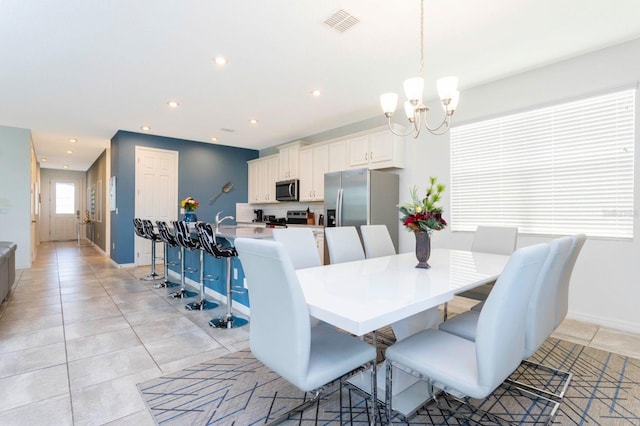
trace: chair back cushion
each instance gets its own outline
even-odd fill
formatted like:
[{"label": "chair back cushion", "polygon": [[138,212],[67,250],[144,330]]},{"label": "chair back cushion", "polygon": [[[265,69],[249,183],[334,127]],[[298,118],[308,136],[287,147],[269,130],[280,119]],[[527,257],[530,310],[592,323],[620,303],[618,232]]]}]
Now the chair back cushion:
[{"label": "chair back cushion", "polygon": [[291,260],[282,244],[274,241],[244,238],[237,238],[235,244],[247,281],[251,311],[250,348],[255,357],[275,372],[293,384],[302,388],[306,387],[310,353],[310,322],[308,308]]},{"label": "chair back cushion", "polygon": [[516,227],[505,227],[483,226],[478,226],[471,247],[471,251],[476,251],[497,254],[510,255],[515,250],[517,242],[518,230]]},{"label": "chair back cushion", "polygon": [[188,223],[184,221],[173,221],[175,236],[176,240],[180,246],[189,250],[194,250],[200,248],[200,244],[198,240],[191,238],[190,232],[188,227]]},{"label": "chair back cushion", "polygon": [[170,246],[174,247],[178,246],[178,242],[176,240],[174,236],[169,229],[166,222],[157,220],[156,223],[158,231],[160,237],[164,242]]},{"label": "chair back cushion", "polygon": [[569,288],[571,276],[577,259],[586,239],[586,234],[578,234],[573,236],[573,240],[567,260],[562,273],[556,299],[555,328],[557,328],[567,315],[569,298]]},{"label": "chair back cushion", "polygon": [[140,237],[143,238],[147,238],[145,232],[142,222],[143,221],[139,218],[134,218],[133,220],[134,230],[135,234]]},{"label": "chair back cushion", "polygon": [[363,225],[360,227],[366,258],[371,258],[395,255],[396,251],[393,242],[386,226],[387,225]]},{"label": "chair back cushion", "polygon": [[525,337],[525,353],[523,359],[531,357],[544,342],[555,330],[555,317],[557,293],[564,267],[566,265],[573,239],[572,237],[563,237],[550,241],[549,246],[549,253],[541,269],[533,289],[530,301],[527,308],[527,313]]},{"label": "chair back cushion", "polygon": [[325,228],[325,236],[331,264],[342,263],[352,261],[365,259],[364,251],[357,231],[354,226],[346,226],[344,227],[335,227]]},{"label": "chair back cushion", "polygon": [[486,301],[478,319],[476,338],[476,351],[478,374],[478,383],[482,386],[493,390],[508,377],[519,365],[524,355],[526,311],[533,287],[537,280],[540,271],[549,251],[549,245],[544,243],[525,247],[518,250],[513,253]]},{"label": "chair back cushion", "polygon": [[321,261],[313,231],[309,228],[288,228],[284,229],[274,229],[272,234],[274,240],[282,244],[287,252],[292,262],[295,269],[299,269],[312,267],[321,266]]}]

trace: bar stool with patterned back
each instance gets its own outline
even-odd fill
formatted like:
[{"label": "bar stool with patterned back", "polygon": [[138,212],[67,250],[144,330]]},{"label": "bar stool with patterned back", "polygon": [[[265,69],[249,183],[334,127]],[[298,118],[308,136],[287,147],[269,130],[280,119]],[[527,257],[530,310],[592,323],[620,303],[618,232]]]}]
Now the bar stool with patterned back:
[{"label": "bar stool with patterned back", "polygon": [[157,274],[156,271],[156,258],[157,260],[156,251],[156,243],[160,242],[162,241],[158,233],[155,232],[153,224],[151,220],[145,219],[141,219],[142,224],[144,233],[147,239],[151,240],[152,248],[151,256],[152,258],[152,271],[149,280],[157,280],[165,278]]},{"label": "bar stool with patterned back", "polygon": [[178,298],[187,298],[196,296],[198,293],[185,289],[185,274],[188,272],[195,272],[196,269],[186,267],[185,253],[185,249],[191,251],[198,250],[200,245],[198,241],[193,239],[190,237],[187,223],[182,221],[173,221],[172,223],[174,230],[174,236],[180,248],[181,266],[181,288],[176,292],[169,294],[169,297]]},{"label": "bar stool with patterned back", "polygon": [[198,301],[187,304],[184,308],[191,310],[207,310],[217,308],[220,304],[205,299],[205,279],[210,279],[214,280],[218,278],[211,275],[205,275],[204,257],[205,249],[201,243],[200,238],[196,239],[191,237],[191,230],[189,230],[189,225],[186,221],[181,221],[177,229],[179,230],[176,235],[179,235],[187,241],[190,246],[196,247],[199,252],[199,294],[200,296]]},{"label": "bar stool with patterned back", "polygon": [[[147,236],[146,231],[144,227],[143,220],[140,218],[133,218],[134,231],[137,236],[142,238],[151,240],[152,238]],[[140,279],[146,281],[150,281],[162,278],[157,275],[155,271],[155,243],[152,242],[152,269],[151,273],[143,277],[140,277]]]},{"label": "bar stool with patterned back", "polygon": [[170,261],[169,258],[169,248],[180,247],[175,237],[170,230],[166,222],[162,221],[156,221],[159,235],[164,244],[164,274],[165,278],[163,282],[157,285],[157,288],[167,288],[179,286],[181,284],[169,281],[169,266],[178,265],[180,260]]},{"label": "bar stool with patterned back", "polygon": [[227,311],[225,316],[212,319],[208,324],[215,328],[226,328],[228,329],[242,326],[248,323],[247,319],[233,315],[232,310],[233,293],[244,293],[246,289],[237,290],[232,287],[231,280],[231,261],[232,257],[237,257],[237,250],[233,247],[224,247],[217,242],[214,231],[210,224],[201,222],[197,222],[195,226],[198,232],[198,236],[205,251],[209,254],[217,258],[224,258],[226,262],[226,285]]}]

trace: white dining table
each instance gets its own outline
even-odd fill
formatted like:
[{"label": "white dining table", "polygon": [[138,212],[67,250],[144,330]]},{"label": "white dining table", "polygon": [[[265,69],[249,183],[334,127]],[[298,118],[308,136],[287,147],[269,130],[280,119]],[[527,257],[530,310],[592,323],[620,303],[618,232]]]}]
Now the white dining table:
[{"label": "white dining table", "polygon": [[[510,256],[449,249],[433,249],[429,261],[430,269],[415,268],[417,261],[414,253],[409,253],[297,270],[297,275],[311,316],[358,336],[366,334],[437,306],[453,299],[454,295],[497,279]],[[426,403],[429,397],[429,389],[426,383],[406,373],[398,371],[394,376],[394,388],[393,409],[406,417],[410,416]],[[349,383],[369,394],[371,390],[370,372],[363,372],[349,379]],[[377,396],[381,402],[384,397],[385,379],[378,374]],[[381,365],[377,371],[385,371]]]},{"label": "white dining table", "polygon": [[361,336],[417,313],[422,312],[451,300],[456,294],[495,280],[503,269],[510,256],[451,249],[433,249],[429,261],[430,269],[415,268],[417,261],[414,253],[409,253],[297,270],[296,273],[304,294],[311,316],[356,335]]}]

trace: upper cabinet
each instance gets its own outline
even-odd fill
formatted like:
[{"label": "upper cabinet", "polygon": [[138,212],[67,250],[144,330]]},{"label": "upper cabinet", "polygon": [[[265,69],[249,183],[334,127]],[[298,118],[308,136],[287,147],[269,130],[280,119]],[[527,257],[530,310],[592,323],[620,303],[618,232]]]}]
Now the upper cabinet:
[{"label": "upper cabinet", "polygon": [[348,169],[347,156],[347,140],[340,140],[342,141],[333,142],[328,145],[329,167],[328,171],[330,172],[346,170]]},{"label": "upper cabinet", "polygon": [[249,203],[276,203],[275,190],[275,183],[279,180],[278,176],[279,170],[279,159],[277,154],[248,161],[248,195]]},{"label": "upper cabinet", "polygon": [[388,130],[382,130],[374,133],[353,137],[348,140],[348,150],[349,168],[359,168],[366,167],[370,169],[393,168],[404,168],[404,138],[394,135]]},{"label": "upper cabinet", "polygon": [[320,145],[318,146],[305,148],[300,150],[300,201],[324,201],[324,174],[329,171],[329,145]]},{"label": "upper cabinet", "polygon": [[298,141],[287,144],[278,147],[279,153],[279,165],[278,180],[286,180],[299,178],[299,156],[300,148],[308,144],[308,142],[302,141]]}]

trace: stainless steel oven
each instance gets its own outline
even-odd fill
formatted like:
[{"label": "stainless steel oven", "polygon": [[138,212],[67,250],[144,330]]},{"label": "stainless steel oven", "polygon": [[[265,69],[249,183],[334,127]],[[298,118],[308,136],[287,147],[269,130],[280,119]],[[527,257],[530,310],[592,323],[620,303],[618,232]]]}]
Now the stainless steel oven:
[{"label": "stainless steel oven", "polygon": [[276,201],[299,201],[299,181],[300,180],[296,179],[289,180],[276,182]]}]

